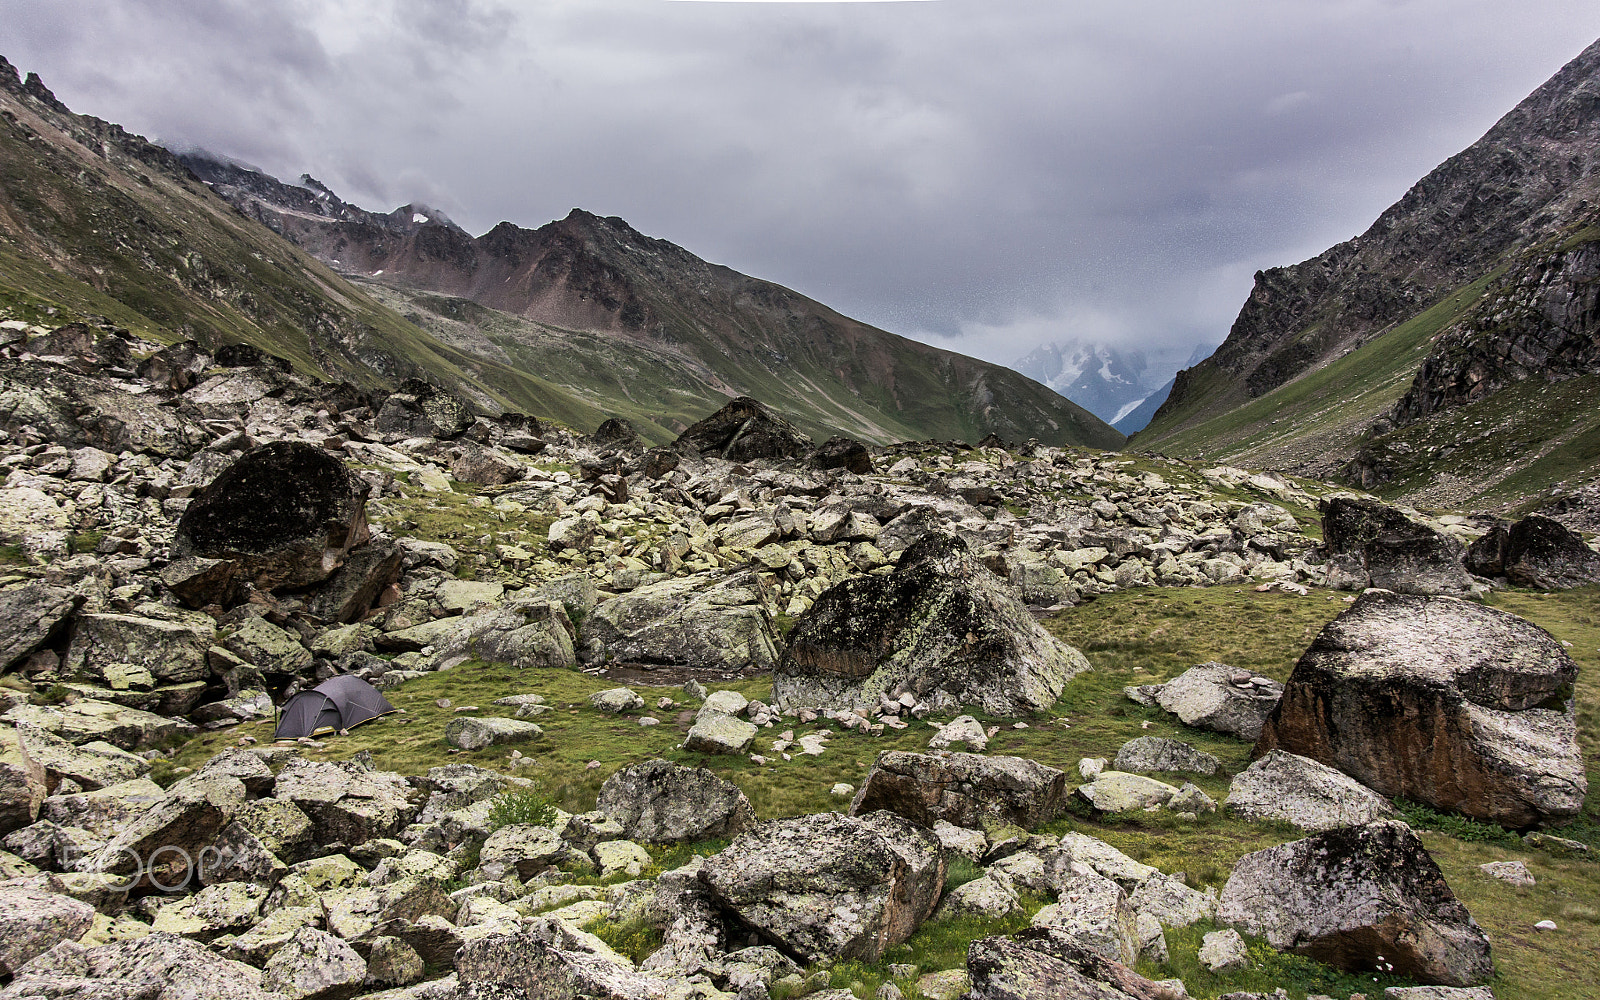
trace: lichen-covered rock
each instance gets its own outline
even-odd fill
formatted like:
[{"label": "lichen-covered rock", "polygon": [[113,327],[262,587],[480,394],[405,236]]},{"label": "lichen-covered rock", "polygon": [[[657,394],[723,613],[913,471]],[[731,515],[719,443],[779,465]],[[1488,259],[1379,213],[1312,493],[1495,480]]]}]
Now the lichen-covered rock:
[{"label": "lichen-covered rock", "polygon": [[1081,654],[1044,631],[1005,583],[978,560],[958,537],[934,534],[906,549],[892,574],[849,579],[823,593],[790,631],[788,646],[774,673],[773,701],[781,709],[875,703],[897,689],[910,690],[935,711],[951,711],[968,704],[998,715],[1014,715],[1052,707],[1069,679],[1090,667]]},{"label": "lichen-covered rock", "polygon": [[1135,911],[1122,887],[1108,878],[1088,870],[1069,872],[1058,884],[1058,902],[1042,908],[1034,918],[1031,926],[1055,928],[1092,952],[1127,967],[1136,963],[1139,951],[1139,938]]},{"label": "lichen-covered rock", "polygon": [[1330,557],[1328,565],[1329,585],[1354,590],[1375,587],[1415,595],[1461,594],[1471,590],[1473,582],[1463,565],[1465,549],[1462,543],[1378,501],[1352,496],[1337,496],[1319,503],[1323,521],[1324,546]]},{"label": "lichen-covered rock", "polygon": [[939,914],[978,916],[994,919],[1022,911],[1017,891],[1007,878],[986,875],[972,881],[964,883],[944,894],[939,906]]},{"label": "lichen-covered rock", "polygon": [[284,1000],[280,994],[263,990],[261,971],[243,963],[221,957],[198,942],[157,931],[137,938],[88,947],[62,945],[33,960],[4,992],[8,998],[91,998],[109,1000],[136,998],[154,1000]]},{"label": "lichen-covered rock", "polygon": [[413,820],[418,809],[411,799],[411,787],[403,777],[395,773],[378,771],[354,761],[326,762],[294,758],[277,774],[275,796],[296,805],[313,823],[315,840],[324,844],[361,844],[378,838],[393,837]]},{"label": "lichen-covered rock", "polygon": [[1011,937],[988,937],[973,942],[968,948],[967,969],[970,979],[969,1000],[1038,1000],[1046,997],[1056,1000],[1180,1000],[1184,994],[1142,977],[1124,965],[1092,951],[1062,931],[1048,927],[1036,927]]},{"label": "lichen-covered rock", "polygon": [[1248,967],[1248,954],[1244,943],[1238,932],[1230,928],[1205,933],[1197,956],[1199,961],[1213,972],[1220,972]]},{"label": "lichen-covered rock", "polygon": [[1399,815],[1390,802],[1352,778],[1317,761],[1278,750],[1271,750],[1233,778],[1224,806],[1243,818],[1254,820],[1279,820],[1289,822],[1309,832],[1320,832],[1346,826],[1356,826]]},{"label": "lichen-covered rock", "polygon": [[204,887],[194,895],[169,898],[160,906],[153,923],[154,930],[208,942],[223,934],[244,932],[258,921],[268,893],[268,887],[244,882],[221,882]]},{"label": "lichen-covered rock", "polygon": [[243,661],[269,673],[296,675],[312,666],[313,655],[301,642],[298,636],[259,617],[249,617],[233,629],[223,642],[223,648]]},{"label": "lichen-covered rock", "polygon": [[360,991],[367,977],[367,964],[349,944],[337,937],[312,927],[302,927],[276,952],[263,968],[263,987],[282,993],[289,1000],[342,1000]]},{"label": "lichen-covered rock", "polygon": [[205,848],[212,846],[247,797],[243,783],[233,776],[200,772],[182,779],[121,830],[92,861],[90,871],[132,875],[138,858],[142,860],[144,875],[139,884],[181,885],[193,875],[190,859],[198,859]]},{"label": "lichen-covered rock", "polygon": [[607,1000],[668,1000],[670,980],[639,971],[611,954],[583,948],[592,942],[582,940],[555,920],[544,918],[523,926],[498,930],[466,941],[455,958],[456,973],[467,997],[515,997],[521,1000],[564,1000],[575,997],[592,997]]},{"label": "lichen-covered rock", "polygon": [[354,623],[366,616],[384,590],[399,578],[405,553],[400,546],[389,540],[376,540],[349,553],[341,567],[319,587],[309,603],[308,613],[328,623]]},{"label": "lichen-covered rock", "polygon": [[33,823],[38,818],[41,806],[47,794],[46,774],[43,764],[29,754],[15,727],[0,725],[0,836]]},{"label": "lichen-covered rock", "polygon": [[421,379],[407,378],[385,400],[375,417],[374,425],[385,441],[392,443],[411,438],[425,437],[448,439],[460,436],[473,424],[474,416],[468,404],[445,389]]},{"label": "lichen-covered rock", "polygon": [[956,753],[940,756],[894,751],[881,752],[852,802],[850,812],[859,815],[885,809],[931,829],[939,821],[970,828],[1010,824],[1031,830],[1055,817],[1065,801],[1066,774],[1024,758]]},{"label": "lichen-covered rock", "polygon": [[466,617],[442,620],[421,628],[433,630],[428,637],[414,646],[432,645],[435,651],[430,661],[430,669],[447,669],[470,659],[506,664],[519,669],[546,668],[570,668],[577,664],[573,625],[565,609],[558,603],[548,600],[524,600],[518,599]]},{"label": "lichen-covered rock", "polygon": [[525,881],[545,871],[569,855],[566,845],[554,830],[530,824],[511,824],[497,829],[488,837],[481,850],[479,871],[485,881],[498,881],[513,873],[521,880]]},{"label": "lichen-covered rock", "polygon": [[152,688],[158,684],[184,683],[206,679],[210,673],[207,655],[215,630],[214,623],[157,620],[125,614],[79,614],[62,668],[65,677],[88,681],[116,690]]},{"label": "lichen-covered rock", "polygon": [[1185,927],[1201,921],[1215,919],[1219,906],[1215,888],[1209,887],[1203,892],[1191,888],[1177,879],[1158,872],[1140,882],[1130,895],[1130,903],[1139,914],[1148,915],[1164,927]]},{"label": "lichen-covered rock", "polygon": [[1580,535],[1553,519],[1539,515],[1530,515],[1507,527],[1498,525],[1474,542],[1465,555],[1467,568],[1481,576],[1506,578],[1513,584],[1547,590],[1564,589],[1600,582],[1600,555],[1586,545]]},{"label": "lichen-covered rock", "polygon": [[722,713],[701,711],[686,737],[684,749],[709,754],[741,754],[748,751],[758,731],[755,725]]},{"label": "lichen-covered rock", "polygon": [[1294,668],[1280,704],[1265,724],[1254,754],[1279,749],[1328,764],[1385,796],[1400,797],[1512,827],[1562,821],[1578,814],[1587,788],[1571,700],[1578,667],[1548,632],[1512,614],[1466,601],[1369,592],[1321,631]]},{"label": "lichen-covered rock", "polygon": [[755,813],[747,797],[737,787],[705,769],[684,767],[658,759],[625,766],[611,775],[600,788],[596,809],[618,823],[626,837],[648,843],[665,843],[731,838],[755,824]]},{"label": "lichen-covered rock", "polygon": [[758,573],[743,570],[728,574],[704,573],[669,579],[638,588],[599,604],[585,622],[585,634],[604,643],[613,658],[659,664],[672,664],[732,673],[752,669],[769,669],[777,660],[777,638],[766,606],[768,589]]},{"label": "lichen-covered rock", "polygon": [[942,849],[933,834],[892,813],[880,812],[857,818],[826,813],[768,822],[738,837],[728,848],[705,861],[699,877],[721,905],[786,952],[807,961],[853,958],[876,963],[887,949],[908,938],[937,905],[947,868]]},{"label": "lichen-covered rock", "polygon": [[1114,881],[1130,892],[1161,873],[1158,869],[1137,861],[1102,841],[1076,831],[1072,831],[1062,836],[1054,853],[1045,860],[1045,876],[1052,892],[1058,891],[1059,885],[1078,870],[1075,866],[1082,865],[1099,874]]},{"label": "lichen-covered rock", "polygon": [[1220,767],[1220,761],[1215,757],[1178,740],[1159,737],[1138,737],[1122,746],[1112,764],[1113,770],[1132,773],[1164,772],[1171,771],[1213,775]]},{"label": "lichen-covered rock", "polygon": [[1398,821],[1381,821],[1364,826],[1338,829],[1241,857],[1221,894],[1219,920],[1248,934],[1265,937],[1276,949],[1296,951],[1342,969],[1364,973],[1379,968],[1380,959],[1397,974],[1422,983],[1468,986],[1484,982],[1494,973],[1488,938],[1451,891],[1438,867],[1409,827]]},{"label": "lichen-covered rock", "polygon": [[84,596],[73,591],[34,581],[24,586],[0,592],[0,673],[8,671],[59,636],[72,616],[85,602]]},{"label": "lichen-covered rock", "polygon": [[394,987],[410,985],[423,979],[425,974],[425,962],[416,950],[400,938],[384,936],[375,938],[370,944],[367,965],[368,982],[373,985]]},{"label": "lichen-covered rock", "polygon": [[524,743],[543,737],[543,729],[536,724],[520,720],[495,717],[474,718],[461,716],[447,724],[444,734],[447,742],[453,746],[468,750],[475,750],[494,745],[504,745]]},{"label": "lichen-covered rock", "polygon": [[172,719],[150,712],[89,698],[79,698],[66,705],[16,705],[0,717],[0,721],[19,726],[26,724],[51,733],[72,744],[81,745],[102,741],[125,751],[141,750],[181,736],[185,737],[198,732],[197,727],[181,719]]},{"label": "lichen-covered rock", "polygon": [[1093,781],[1079,786],[1074,793],[1100,812],[1116,813],[1164,805],[1180,792],[1176,787],[1144,776],[1115,771],[1102,771]]},{"label": "lichen-covered rock", "polygon": [[27,886],[0,884],[0,976],[12,976],[34,957],[48,951],[62,941],[75,941],[86,933],[93,923],[95,911],[92,906],[66,896]]},{"label": "lichen-covered rock", "polygon": [[673,445],[677,450],[712,456],[731,462],[745,462],[757,459],[786,459],[801,458],[811,451],[811,441],[787,420],[753,398],[738,397],[716,412],[686,429]]},{"label": "lichen-covered rock", "polygon": [[590,703],[596,708],[603,712],[614,714],[641,709],[645,704],[643,699],[629,688],[621,687],[598,692],[590,695]]},{"label": "lichen-covered rock", "polygon": [[1260,735],[1261,728],[1280,698],[1283,689],[1280,683],[1215,661],[1194,666],[1165,684],[1154,686],[1153,701],[1161,708],[1176,715],[1186,725],[1254,740]]},{"label": "lichen-covered rock", "polygon": [[170,556],[177,560],[191,555],[235,561],[240,576],[263,590],[304,587],[327,579],[344,561],[350,551],[370,538],[364,503],[371,487],[333,455],[307,443],[274,442],[247,452],[226,469],[191,501],[179,522]]}]

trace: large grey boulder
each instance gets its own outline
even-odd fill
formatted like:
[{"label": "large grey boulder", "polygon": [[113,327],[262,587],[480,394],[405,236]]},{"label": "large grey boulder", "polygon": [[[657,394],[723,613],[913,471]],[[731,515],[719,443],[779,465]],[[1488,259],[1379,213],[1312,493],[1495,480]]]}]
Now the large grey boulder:
[{"label": "large grey boulder", "polygon": [[946,874],[946,859],[937,839],[929,831],[891,813],[881,812],[857,818],[826,813],[768,822],[738,837],[728,848],[706,860],[699,877],[722,907],[790,956],[809,963],[826,958],[877,962],[887,949],[907,939],[936,906]]},{"label": "large grey boulder", "polygon": [[525,881],[547,870],[554,864],[567,858],[570,853],[559,834],[549,828],[528,824],[511,824],[498,829],[488,836],[480,852],[480,872],[486,881],[498,881],[513,873],[521,880]]},{"label": "large grey boulder", "polygon": [[1164,684],[1135,689],[1144,697],[1152,697],[1155,704],[1178,717],[1185,725],[1253,740],[1259,736],[1262,726],[1282,695],[1282,684],[1218,662],[1207,662],[1192,667]]},{"label": "large grey boulder", "polygon": [[664,843],[730,838],[755,824],[755,813],[747,797],[735,786],[703,768],[687,768],[657,759],[625,766],[611,775],[600,788],[596,809],[621,825],[625,838],[650,843]]},{"label": "large grey boulder", "polygon": [[1324,546],[1329,556],[1327,570],[1329,586],[1357,591],[1371,586],[1416,595],[1461,594],[1472,590],[1473,579],[1463,566],[1465,547],[1457,540],[1411,518],[1400,511],[1374,500],[1351,496],[1337,496],[1319,503],[1323,521]]},{"label": "large grey boulder", "polygon": [[1578,667],[1548,632],[1514,615],[1466,601],[1371,592],[1322,630],[1295,666],[1281,702],[1264,727],[1254,751],[1258,757],[1275,748],[1326,763],[1385,796],[1405,798],[1510,827],[1564,821],[1578,814],[1588,787],[1577,741],[1572,695]]},{"label": "large grey boulder", "polygon": [[969,1000],[1179,1000],[1187,995],[1166,985],[1143,978],[1123,964],[1096,953],[1061,930],[1048,927],[1036,927],[1010,937],[988,937],[972,942],[967,952],[967,970],[971,980]]},{"label": "large grey boulder", "polygon": [[675,449],[734,462],[745,462],[757,459],[798,459],[806,456],[812,450],[812,441],[786,420],[752,397],[738,397],[716,412],[686,429],[673,445]]},{"label": "large grey boulder", "polygon": [[462,997],[481,998],[514,997],[520,1000],[565,1000],[576,997],[591,997],[600,1000],[668,1000],[670,980],[643,972],[593,947],[595,939],[583,940],[556,921],[544,917],[521,927],[499,930],[467,940],[454,959]]},{"label": "large grey boulder", "polygon": [[263,967],[263,987],[282,993],[289,1000],[342,1000],[360,991],[367,976],[367,964],[349,944],[335,936],[311,927],[302,927],[273,956]]},{"label": "large grey boulder", "polygon": [[1448,887],[1438,867],[1409,827],[1398,821],[1381,821],[1363,826],[1338,829],[1241,857],[1221,893],[1219,920],[1248,934],[1265,937],[1274,948],[1298,952],[1339,968],[1361,973],[1391,966],[1396,974],[1424,983],[1466,987],[1484,982],[1494,973],[1488,938]]},{"label": "large grey boulder", "polygon": [[145,872],[138,885],[154,882],[168,886],[180,886],[193,875],[191,859],[198,859],[205,848],[212,846],[246,799],[245,785],[237,778],[227,775],[201,772],[181,779],[123,829],[94,857],[90,870],[131,876],[140,860]]},{"label": "large grey boulder", "polygon": [[1080,652],[1054,638],[1038,624],[1015,593],[968,550],[967,544],[955,536],[932,534],[910,546],[890,575],[852,578],[825,591],[792,628],[787,649],[774,672],[773,703],[783,710],[822,706],[872,704],[901,691],[910,691],[935,711],[953,711],[966,704],[996,715],[1018,715],[1051,707],[1069,679],[1090,667]]},{"label": "large grey boulder", "polygon": [[0,976],[12,976],[34,957],[48,951],[62,941],[75,941],[91,928],[95,914],[94,907],[64,895],[16,884],[0,884]]},{"label": "large grey boulder", "polygon": [[195,734],[199,729],[185,720],[168,718],[154,713],[91,698],[79,698],[60,705],[16,705],[0,717],[0,721],[17,725],[28,724],[51,733],[75,745],[82,745],[102,741],[123,750],[134,751],[165,743],[177,737]]},{"label": "large grey boulder", "polygon": [[116,690],[137,689],[147,690],[159,684],[176,684],[204,680],[210,675],[207,653],[215,633],[215,622],[168,621],[129,615],[92,613],[79,615],[62,666],[63,676],[102,685]]},{"label": "large grey boulder", "polygon": [[412,800],[412,788],[403,776],[395,773],[378,771],[354,761],[309,761],[302,758],[293,758],[277,775],[275,796],[296,805],[313,823],[315,839],[318,843],[356,845],[380,838],[394,837],[412,821],[418,810]]},{"label": "large grey boulder", "polygon": [[851,803],[850,811],[853,816],[887,809],[929,829],[941,820],[958,827],[981,829],[991,825],[1014,825],[1031,830],[1056,817],[1066,798],[1066,777],[1063,772],[1024,758],[955,753],[940,756],[896,751],[881,752]]},{"label": "large grey boulder", "polygon": [[1389,801],[1348,776],[1317,761],[1278,750],[1271,750],[1234,777],[1224,806],[1244,819],[1285,821],[1310,832],[1321,832],[1342,827],[1363,825],[1376,820],[1397,817],[1398,813]]},{"label": "large grey boulder", "polygon": [[718,712],[700,711],[683,744],[685,749],[702,753],[716,755],[745,753],[751,746],[758,731],[754,724]]},{"label": "large grey boulder", "polygon": [[145,776],[92,791],[52,795],[44,799],[39,816],[61,826],[79,828],[108,840],[115,836],[129,823],[165,795],[165,791]]},{"label": "large grey boulder", "polygon": [[520,720],[495,717],[474,718],[470,717],[460,717],[447,724],[445,730],[446,741],[456,747],[468,750],[476,750],[496,745],[523,744],[543,737],[543,729],[536,724]]},{"label": "large grey boulder", "polygon": [[1133,773],[1166,772],[1182,772],[1209,775],[1215,774],[1221,765],[1217,758],[1178,740],[1159,737],[1139,737],[1123,744],[1112,764],[1112,770]]},{"label": "large grey boulder", "polygon": [[38,818],[41,805],[48,792],[44,766],[28,752],[15,727],[0,725],[0,836],[33,823]]},{"label": "large grey boulder", "polygon": [[232,560],[239,576],[263,590],[304,587],[327,579],[344,561],[352,549],[370,538],[364,510],[370,486],[331,454],[307,443],[275,442],[244,453],[190,502],[177,527],[170,557],[175,560],[190,556]]},{"label": "large grey boulder", "polygon": [[1098,812],[1119,813],[1164,805],[1180,792],[1178,788],[1149,777],[1123,772],[1106,770],[1099,773],[1093,781],[1080,785],[1074,793]]},{"label": "large grey boulder", "polygon": [[510,665],[518,669],[541,668],[571,668],[577,664],[574,640],[576,630],[565,608],[555,601],[540,599],[517,599],[479,613],[440,623],[441,635],[429,641],[435,649],[429,664],[432,669],[449,669],[469,659]]},{"label": "large grey boulder", "polygon": [[671,664],[732,673],[752,669],[769,669],[777,660],[777,639],[767,607],[767,588],[758,573],[742,570],[730,574],[706,573],[668,579],[635,589],[599,604],[585,622],[585,635],[602,641],[613,658],[656,664]]},{"label": "large grey boulder", "polygon": [[374,420],[374,426],[386,443],[393,443],[412,438],[452,439],[463,434],[475,421],[469,404],[445,389],[421,379],[407,378],[385,399]]},{"label": "large grey boulder", "polygon": [[1138,960],[1139,948],[1136,913],[1122,887],[1115,882],[1093,871],[1082,869],[1067,872],[1057,883],[1058,901],[1043,908],[1033,917],[1032,926],[1053,928],[1065,934],[1090,951],[1126,966],[1131,966]]},{"label": "large grey boulder", "polygon": [[84,603],[85,597],[73,591],[39,582],[0,592],[0,672],[6,672],[61,635],[72,616]]},{"label": "large grey boulder", "polygon": [[152,763],[142,757],[101,741],[94,741],[77,746],[49,732],[26,724],[14,730],[28,756],[44,768],[46,786],[52,794],[65,779],[75,782],[80,788],[91,791],[133,780],[151,772]]},{"label": "large grey boulder", "polygon": [[35,959],[17,977],[3,995],[18,998],[72,997],[92,1000],[284,1000],[281,994],[263,989],[261,971],[243,963],[221,957],[198,942],[157,931],[146,936],[87,948],[64,944]]},{"label": "large grey boulder", "polygon": [[1466,566],[1480,576],[1505,578],[1513,584],[1545,590],[1565,589],[1600,582],[1600,555],[1583,542],[1582,537],[1558,521],[1539,515],[1531,515],[1510,526],[1498,525],[1472,544],[1466,555]]}]

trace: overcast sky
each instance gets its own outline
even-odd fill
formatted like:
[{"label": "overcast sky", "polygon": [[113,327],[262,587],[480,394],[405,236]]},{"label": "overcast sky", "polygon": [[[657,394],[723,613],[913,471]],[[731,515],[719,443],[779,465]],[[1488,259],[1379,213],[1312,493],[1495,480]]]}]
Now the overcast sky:
[{"label": "overcast sky", "polygon": [[1178,351],[1221,342],[1260,268],[1297,262],[1359,232],[1433,166],[1469,143],[1600,34],[1600,5],[1591,0],[1128,0],[934,0],[880,3],[685,2],[669,0],[0,0],[0,53],[42,78],[70,106],[172,144],[200,144],[291,180],[306,170],[355,203],[384,210],[415,199],[439,207],[475,234],[504,219],[532,228],[582,206],[744,272],[777,281],[885,329],[1007,363],[1043,341],[1077,338]]}]

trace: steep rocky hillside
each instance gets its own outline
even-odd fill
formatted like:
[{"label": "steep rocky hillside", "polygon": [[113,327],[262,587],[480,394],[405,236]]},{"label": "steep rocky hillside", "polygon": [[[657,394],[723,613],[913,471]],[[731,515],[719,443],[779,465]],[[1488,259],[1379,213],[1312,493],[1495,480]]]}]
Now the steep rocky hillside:
[{"label": "steep rocky hillside", "polygon": [[[1339,473],[1371,438],[1402,424],[1435,423],[1453,406],[1474,401],[1518,381],[1510,376],[1477,383],[1476,395],[1437,387],[1471,335],[1455,332],[1457,324],[1497,327],[1508,344],[1526,335],[1508,330],[1519,320],[1484,302],[1499,298],[1506,269],[1562,267],[1537,263],[1585,241],[1600,177],[1600,49],[1593,44],[1494,126],[1484,137],[1431,172],[1359,237],[1298,265],[1261,272],[1225,343],[1210,359],[1179,374],[1167,401],[1138,440],[1140,445],[1170,453],[1218,456],[1323,475]],[[1450,470],[1417,468],[1402,487],[1366,459],[1351,471],[1374,487],[1414,494],[1434,488],[1462,500],[1485,497],[1537,458],[1545,444],[1583,436],[1583,427],[1567,422],[1542,428],[1534,440],[1520,439],[1525,423],[1505,439],[1519,442],[1522,453],[1496,470],[1479,469],[1463,485]],[[1554,384],[1594,369],[1592,350],[1568,346],[1558,349],[1555,364],[1529,360],[1520,371]]]},{"label": "steep rocky hillside", "polygon": [[595,426],[607,415],[533,374],[444,345],[345,281],[320,262],[240,215],[206,188],[170,152],[99,118],[72,114],[31,74],[24,83],[10,64],[0,61],[0,307],[12,318],[56,324],[68,319],[102,318],[162,344],[190,338],[210,348],[243,341],[289,360],[302,372],[372,388],[392,386],[407,377],[422,376],[451,387],[486,411],[527,410],[581,426]]},{"label": "steep rocky hillside", "polygon": [[445,317],[490,336],[505,356],[545,371],[546,347],[569,332],[572,345],[594,345],[598,363],[581,363],[589,348],[558,350],[557,372],[569,390],[632,412],[647,433],[658,421],[666,430],[649,435],[661,441],[681,430],[689,413],[718,405],[729,395],[753,395],[777,406],[815,437],[842,431],[875,442],[933,438],[977,441],[994,432],[1005,440],[1118,447],[1124,437],[1086,410],[1007,368],[937,349],[860,323],[781,286],[703,260],[670,242],[645,236],[618,218],[602,218],[581,210],[532,231],[504,221],[476,239],[425,209],[408,206],[387,215],[364,212],[314,189],[292,186],[195,153],[185,162],[239,208],[339,270],[392,285],[402,294],[435,293],[418,301],[421,316],[436,312],[437,294],[487,307],[497,316],[446,304]]}]

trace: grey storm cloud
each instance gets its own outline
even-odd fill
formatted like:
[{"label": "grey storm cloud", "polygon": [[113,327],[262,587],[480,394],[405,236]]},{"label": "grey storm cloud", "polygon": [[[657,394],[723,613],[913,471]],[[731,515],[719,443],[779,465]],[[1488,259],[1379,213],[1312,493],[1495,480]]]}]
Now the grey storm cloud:
[{"label": "grey storm cloud", "polygon": [[36,72],[70,105],[175,145],[204,146],[290,179],[308,171],[349,199],[376,209],[424,200],[476,233],[504,219],[534,227],[577,207],[615,216],[717,262],[790,286],[869,323],[1003,363],[1046,341],[1077,338],[1186,355],[1195,344],[1220,342],[1259,268],[1298,261],[1361,231],[1417,178],[1465,146],[1600,33],[1600,9],[1590,0],[1530,0],[1510,14],[1503,0],[1141,0],[1105,5],[1043,0],[930,0],[900,3],[735,3],[641,0],[5,0],[0,53]]}]

